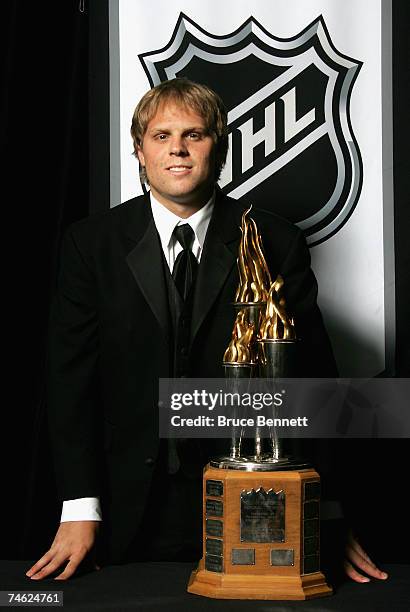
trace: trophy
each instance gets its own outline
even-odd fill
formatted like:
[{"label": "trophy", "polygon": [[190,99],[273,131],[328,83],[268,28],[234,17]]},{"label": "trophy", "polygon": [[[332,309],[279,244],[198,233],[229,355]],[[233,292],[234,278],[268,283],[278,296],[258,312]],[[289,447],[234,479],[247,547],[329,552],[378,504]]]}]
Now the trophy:
[{"label": "trophy", "polygon": [[[231,599],[300,600],[329,595],[333,592],[319,566],[319,530],[320,476],[309,463],[282,455],[276,429],[272,427],[268,438],[262,436],[261,430],[256,426],[250,448],[246,448],[243,428],[233,428],[229,455],[212,460],[204,469],[203,484],[203,557],[191,575],[188,586],[188,592],[213,598]],[[230,390],[235,390],[238,382],[258,376],[274,389],[276,379],[290,377],[295,373],[296,343],[295,321],[287,314],[283,280],[279,275],[273,283],[263,253],[261,238],[255,222],[249,215],[249,208],[242,217],[238,264],[240,280],[234,305],[236,316],[232,336],[223,359],[226,383]]]}]

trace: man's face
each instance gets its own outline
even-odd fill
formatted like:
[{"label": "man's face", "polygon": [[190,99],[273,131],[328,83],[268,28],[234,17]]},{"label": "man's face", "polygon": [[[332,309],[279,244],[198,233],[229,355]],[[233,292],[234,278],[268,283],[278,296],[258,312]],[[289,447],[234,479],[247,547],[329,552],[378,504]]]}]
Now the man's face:
[{"label": "man's face", "polygon": [[215,180],[215,145],[212,137],[208,132],[203,118],[187,107],[171,102],[159,106],[156,115],[148,123],[146,132],[143,138],[142,146],[138,148],[138,157],[141,164],[145,167],[153,196],[160,202],[175,212],[180,204],[185,210],[201,208],[211,196]]}]

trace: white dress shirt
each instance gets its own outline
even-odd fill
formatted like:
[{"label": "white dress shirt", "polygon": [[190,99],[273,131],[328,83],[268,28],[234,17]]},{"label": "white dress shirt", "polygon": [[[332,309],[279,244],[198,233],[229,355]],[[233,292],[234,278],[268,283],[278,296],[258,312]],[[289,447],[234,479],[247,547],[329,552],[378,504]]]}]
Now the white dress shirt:
[{"label": "white dress shirt", "polygon": [[[180,244],[173,235],[174,227],[188,223],[193,230],[195,238],[192,247],[192,251],[199,263],[202,254],[205,238],[215,201],[215,192],[207,203],[207,204],[188,218],[181,218],[172,212],[154,198],[150,192],[150,202],[155,225],[158,232],[164,254],[171,272],[178,254],[183,250]],[[102,515],[99,497],[87,497],[70,500],[64,500],[60,522],[93,520],[94,521],[102,521]]]}]

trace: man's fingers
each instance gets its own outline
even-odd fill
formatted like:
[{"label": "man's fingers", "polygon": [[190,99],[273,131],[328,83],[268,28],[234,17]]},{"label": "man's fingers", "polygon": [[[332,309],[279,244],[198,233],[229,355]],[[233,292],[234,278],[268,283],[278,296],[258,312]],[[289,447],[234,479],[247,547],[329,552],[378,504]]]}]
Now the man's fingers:
[{"label": "man's fingers", "polygon": [[42,556],[26,573],[26,576],[30,577],[37,572],[43,568],[53,557],[53,554],[50,549],[49,551]]},{"label": "man's fingers", "polygon": [[358,553],[355,549],[350,546],[348,546],[346,550],[346,555],[349,561],[353,563],[356,567],[365,572],[369,575],[375,578],[382,579],[386,579],[387,575],[376,567],[371,561],[369,562],[365,557]]},{"label": "man's fingers", "polygon": [[349,540],[348,546],[351,548],[366,560],[371,565],[375,568],[377,569],[376,565],[371,559],[361,546],[357,540],[353,537]]},{"label": "man's fingers", "polygon": [[[68,562],[66,566],[61,568],[61,572],[57,578],[60,579],[67,579],[74,573],[78,566],[87,554],[92,553],[99,527],[99,523],[95,521],[68,521],[60,524],[53,542],[48,552],[35,563],[26,573],[28,577],[34,580],[40,580],[55,572],[64,564]],[[93,567],[95,563],[94,556],[91,554],[91,563]]]},{"label": "man's fingers", "polygon": [[346,551],[347,556],[349,561],[353,562],[358,568],[372,575],[371,572],[372,570],[374,573],[374,567],[364,558],[351,547],[348,547]]},{"label": "man's fingers", "polygon": [[83,558],[81,555],[77,555],[79,556],[72,557],[62,573],[58,575],[55,579],[56,580],[66,580],[72,576],[75,572],[81,562]]},{"label": "man's fingers", "polygon": [[44,578],[48,576],[58,569],[67,559],[66,555],[61,554],[56,556],[46,565],[39,571],[35,574],[31,576],[31,580],[39,580]]},{"label": "man's fingers", "polygon": [[354,569],[350,562],[349,563],[346,559],[344,563],[344,568],[347,575],[354,581],[362,583],[369,582],[369,578],[362,575]]}]

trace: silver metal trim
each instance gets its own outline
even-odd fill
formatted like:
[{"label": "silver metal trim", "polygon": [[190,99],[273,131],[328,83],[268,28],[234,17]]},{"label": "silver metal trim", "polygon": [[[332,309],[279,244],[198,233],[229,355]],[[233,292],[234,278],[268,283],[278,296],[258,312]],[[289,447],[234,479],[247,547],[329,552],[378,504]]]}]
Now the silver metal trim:
[{"label": "silver metal trim", "polygon": [[277,460],[271,457],[265,457],[260,461],[257,462],[250,458],[243,457],[237,458],[227,457],[213,459],[209,462],[211,467],[219,469],[225,469],[255,472],[282,471],[287,471],[296,470],[300,471],[310,469],[312,468],[311,464],[302,460],[290,457],[283,457]]}]

